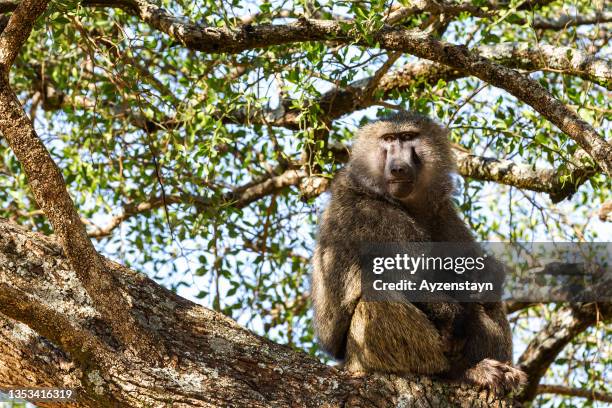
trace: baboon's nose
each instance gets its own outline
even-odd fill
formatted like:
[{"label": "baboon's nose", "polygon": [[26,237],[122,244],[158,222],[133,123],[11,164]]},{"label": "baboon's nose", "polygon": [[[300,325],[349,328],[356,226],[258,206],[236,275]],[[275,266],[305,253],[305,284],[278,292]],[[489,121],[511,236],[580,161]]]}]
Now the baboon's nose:
[{"label": "baboon's nose", "polygon": [[414,170],[411,166],[405,163],[401,162],[397,162],[395,163],[391,163],[389,169],[391,177],[396,180],[394,182],[410,183],[414,182],[415,177]]},{"label": "baboon's nose", "polygon": [[406,175],[407,173],[406,169],[407,170],[404,166],[398,165],[392,165],[390,171],[391,169],[391,174],[396,177],[402,177]]}]

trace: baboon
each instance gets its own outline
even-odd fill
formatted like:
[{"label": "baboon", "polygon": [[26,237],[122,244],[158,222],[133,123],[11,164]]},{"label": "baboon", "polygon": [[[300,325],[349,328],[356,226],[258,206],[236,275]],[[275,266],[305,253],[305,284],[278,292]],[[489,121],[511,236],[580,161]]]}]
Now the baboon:
[{"label": "baboon", "polygon": [[511,331],[502,302],[476,303],[443,302],[431,303],[391,302],[366,302],[362,297],[359,258],[360,245],[366,242],[460,242],[477,246],[472,235],[457,213],[451,200],[454,184],[451,176],[455,167],[447,130],[428,117],[416,113],[402,112],[360,128],[353,145],[349,162],[336,176],[331,187],[331,200],[320,221],[317,243],[313,259],[313,273],[311,283],[315,331],[321,348],[343,364],[346,370],[362,373],[377,372],[403,374],[410,373],[436,376],[470,383],[500,392],[515,390],[525,381],[525,374],[511,365],[512,353]]}]

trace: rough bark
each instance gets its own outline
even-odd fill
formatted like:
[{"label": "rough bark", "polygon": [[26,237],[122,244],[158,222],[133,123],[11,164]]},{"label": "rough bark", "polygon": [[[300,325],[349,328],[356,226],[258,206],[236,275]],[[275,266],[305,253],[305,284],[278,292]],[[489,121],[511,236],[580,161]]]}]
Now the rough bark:
[{"label": "rough bark", "polygon": [[75,405],[85,407],[121,406],[226,407],[402,407],[512,406],[512,401],[477,391],[468,386],[435,381],[425,377],[400,377],[375,375],[357,378],[324,364],[305,354],[274,343],[249,332],[227,317],[181,298],[138,273],[105,259],[106,267],[127,291],[132,307],[130,312],[141,326],[152,332],[164,343],[168,353],[164,361],[151,363],[124,349],[108,329],[108,322],[96,311],[94,303],[63,254],[62,248],[51,238],[27,231],[4,220],[0,221],[0,387],[37,386],[70,387],[77,391]]},{"label": "rough bark", "polygon": [[85,229],[66,189],[65,182],[60,170],[53,161],[49,153],[34,131],[32,124],[25,114],[13,92],[6,82],[0,79],[0,130],[22,165],[27,176],[31,190],[38,204],[50,221],[75,270],[93,297],[100,300],[99,308],[108,306],[106,313],[113,315],[125,308],[125,301],[113,290],[117,286],[104,271],[104,267],[95,249],[88,238]]},{"label": "rough bark", "polygon": [[[32,26],[36,20],[42,13],[46,9],[48,1],[36,0],[24,0],[20,6],[14,3],[16,7],[5,27],[0,33],[0,73],[3,77],[8,75],[8,71],[16,57],[24,41],[29,37]],[[6,6],[0,4],[0,8]]]}]

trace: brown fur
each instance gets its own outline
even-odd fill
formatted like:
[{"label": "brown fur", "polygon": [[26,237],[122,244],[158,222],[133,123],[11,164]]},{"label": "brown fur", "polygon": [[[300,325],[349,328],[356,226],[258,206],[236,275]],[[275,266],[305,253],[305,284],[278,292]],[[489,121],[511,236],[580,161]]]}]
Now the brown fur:
[{"label": "brown fur", "polygon": [[[339,172],[332,186],[330,203],[321,219],[317,245],[313,259],[312,292],[315,329],[321,348],[337,359],[344,360],[346,369],[353,372],[370,372],[431,374],[468,381],[481,386],[504,391],[515,388],[524,381],[524,374],[509,365],[512,354],[511,332],[501,303],[433,303],[421,304],[382,302],[366,302],[361,299],[359,256],[360,245],[369,242],[463,242],[471,246],[475,240],[458,215],[450,199],[453,185],[450,175],[455,168],[446,130],[429,118],[410,113],[404,113],[365,126],[358,133],[348,166]],[[413,143],[421,165],[415,187],[408,197],[395,198],[388,193],[384,177],[386,154],[382,149],[381,135],[406,130],[419,131],[418,142]],[[496,268],[495,263],[489,263],[488,268]]]}]

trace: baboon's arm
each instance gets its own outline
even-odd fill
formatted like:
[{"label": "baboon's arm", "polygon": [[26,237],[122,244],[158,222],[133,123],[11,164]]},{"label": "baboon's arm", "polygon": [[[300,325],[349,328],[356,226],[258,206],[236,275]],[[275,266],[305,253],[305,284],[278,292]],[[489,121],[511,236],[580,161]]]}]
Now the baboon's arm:
[{"label": "baboon's arm", "polygon": [[313,263],[313,276],[311,284],[311,291],[314,309],[314,326],[321,348],[337,359],[344,360],[347,334],[361,291],[359,266],[355,258],[347,256],[348,249],[343,247],[342,242],[337,242],[336,245],[320,245],[315,252]]}]

